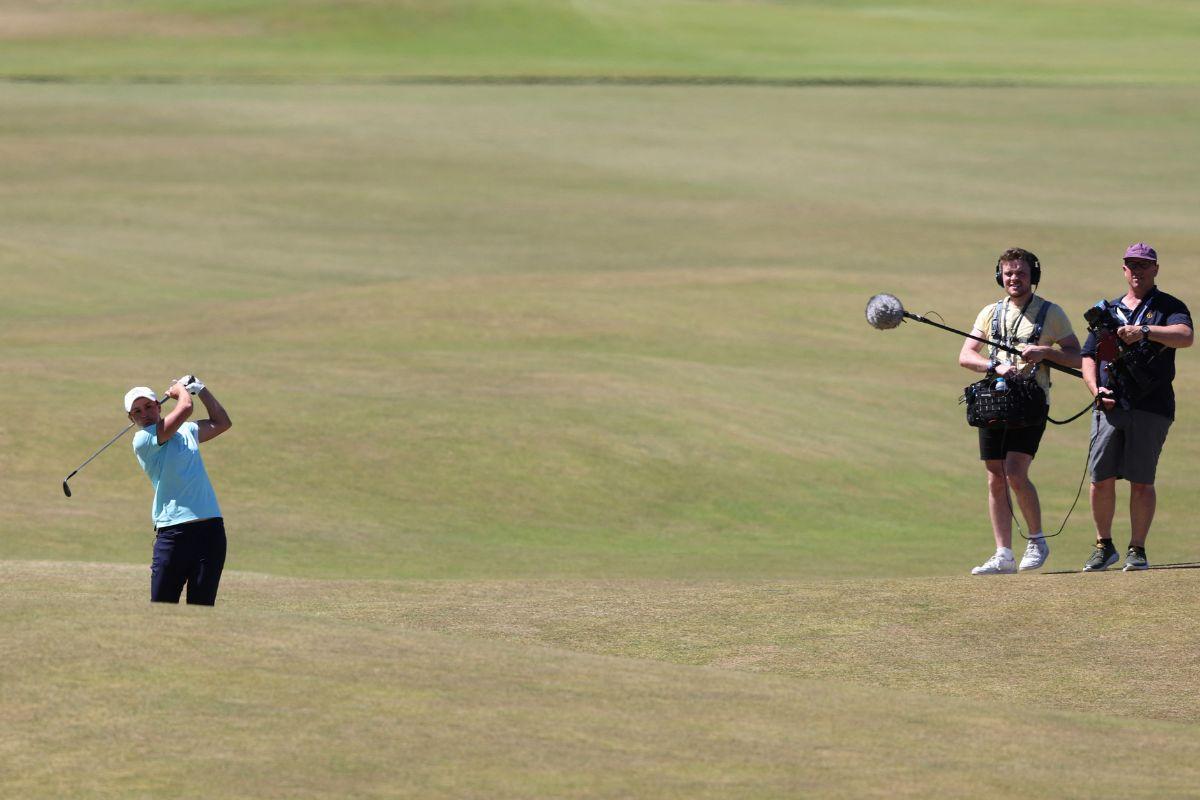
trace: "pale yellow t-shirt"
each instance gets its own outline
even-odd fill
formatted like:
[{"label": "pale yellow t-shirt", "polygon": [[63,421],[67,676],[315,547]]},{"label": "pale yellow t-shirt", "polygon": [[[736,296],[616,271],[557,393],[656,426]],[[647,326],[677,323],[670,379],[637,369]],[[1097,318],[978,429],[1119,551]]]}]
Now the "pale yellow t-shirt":
[{"label": "pale yellow t-shirt", "polygon": [[[1000,326],[1000,338],[1016,336],[1024,343],[1032,335],[1035,322],[1043,305],[1049,303],[1049,307],[1037,345],[1050,345],[1074,334],[1068,317],[1061,307],[1035,295],[1023,314],[1019,305],[1009,300],[1002,305],[1004,314]],[[997,304],[992,303],[982,309],[973,326],[983,332],[984,338],[992,339],[992,321]],[[1015,363],[1027,376],[1033,367],[1018,356],[997,349],[994,356],[1003,363]],[[1049,399],[1052,368],[1042,365],[1036,372],[1036,378],[1046,391]],[[984,353],[992,349],[985,344]]]}]

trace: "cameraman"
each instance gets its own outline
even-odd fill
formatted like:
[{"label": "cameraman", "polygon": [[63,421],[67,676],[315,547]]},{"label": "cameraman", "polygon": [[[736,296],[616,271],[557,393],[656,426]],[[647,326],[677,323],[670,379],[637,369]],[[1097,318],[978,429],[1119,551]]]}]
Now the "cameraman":
[{"label": "cameraman", "polygon": [[1096,399],[1089,464],[1092,479],[1090,497],[1098,542],[1083,571],[1104,571],[1119,558],[1112,541],[1112,523],[1115,511],[1115,481],[1120,478],[1130,481],[1130,509],[1131,537],[1123,570],[1144,570],[1149,566],[1144,546],[1156,508],[1155,475],[1157,463],[1176,411],[1172,382],[1175,375],[1175,350],[1193,345],[1193,328],[1189,310],[1182,301],[1158,289],[1155,283],[1159,268],[1155,249],[1140,241],[1126,249],[1122,265],[1129,291],[1112,302],[1102,302],[1088,312],[1089,335],[1083,350],[1082,372],[1086,384]]},{"label": "cameraman", "polygon": [[972,336],[986,337],[1022,351],[1019,357],[993,347],[990,358],[982,354],[983,343],[966,338],[959,354],[959,365],[976,372],[1002,377],[1010,383],[1034,379],[1044,392],[1046,409],[1042,410],[1040,424],[1017,428],[979,428],[980,459],[985,462],[988,484],[988,508],[996,549],[994,554],[971,572],[976,575],[1014,573],[1019,571],[1012,548],[1012,508],[1007,489],[1011,486],[1031,533],[1019,570],[1038,569],[1050,553],[1042,531],[1040,503],[1037,491],[1027,475],[1044,432],[1049,401],[1050,369],[1038,363],[1045,359],[1070,368],[1080,366],[1080,347],[1064,309],[1034,294],[1034,286],[1040,281],[1041,265],[1035,255],[1019,247],[1006,250],[997,261],[995,279],[1005,292],[1006,298],[981,310],[975,322]]}]

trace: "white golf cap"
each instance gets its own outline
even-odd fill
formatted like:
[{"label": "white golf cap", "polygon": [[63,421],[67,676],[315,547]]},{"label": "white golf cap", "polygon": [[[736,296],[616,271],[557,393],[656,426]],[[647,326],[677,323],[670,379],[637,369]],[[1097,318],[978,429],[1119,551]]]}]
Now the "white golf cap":
[{"label": "white golf cap", "polygon": [[157,396],[153,390],[148,387],[141,386],[132,388],[125,394],[124,401],[125,412],[129,413],[135,400],[139,398],[146,398],[157,402]]}]

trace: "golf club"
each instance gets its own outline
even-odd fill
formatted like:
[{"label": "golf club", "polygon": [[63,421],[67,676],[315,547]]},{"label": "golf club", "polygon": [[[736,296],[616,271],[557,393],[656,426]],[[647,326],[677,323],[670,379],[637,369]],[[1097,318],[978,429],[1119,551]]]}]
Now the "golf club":
[{"label": "golf club", "polygon": [[[69,480],[88,464],[114,443],[128,432],[136,424],[132,422],[117,434],[72,472],[63,480],[62,486],[65,496],[70,498],[72,493],[68,484]],[[165,395],[158,401],[160,404],[169,399],[170,395]]]},{"label": "golf club", "polygon": [[[866,319],[871,326],[883,330],[896,327],[907,318],[990,345],[1006,352],[1016,355],[1022,354],[1018,349],[941,324],[905,310],[900,300],[892,294],[881,293],[870,298],[866,308]],[[1050,368],[1061,371],[1076,377],[1082,378],[1082,374],[1079,370],[1058,364],[1048,360],[1040,362]]]}]

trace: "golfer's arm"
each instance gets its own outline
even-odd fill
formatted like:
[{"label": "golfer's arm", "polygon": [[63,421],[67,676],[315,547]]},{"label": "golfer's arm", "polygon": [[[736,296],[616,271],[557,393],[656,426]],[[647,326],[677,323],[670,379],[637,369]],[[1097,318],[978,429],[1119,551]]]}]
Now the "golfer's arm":
[{"label": "golfer's arm", "polygon": [[197,394],[209,415],[209,419],[198,422],[199,441],[204,442],[216,437],[228,430],[232,427],[232,423],[227,412],[207,387]]},{"label": "golfer's arm", "polygon": [[159,423],[156,433],[157,443],[161,446],[171,439],[181,426],[190,416],[193,410],[193,404],[191,398],[186,391],[180,391],[175,398],[176,402],[171,411]]}]

